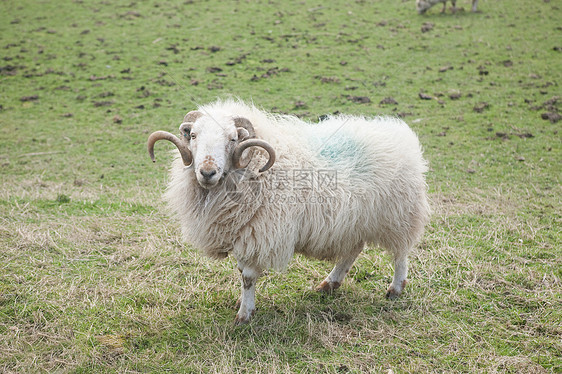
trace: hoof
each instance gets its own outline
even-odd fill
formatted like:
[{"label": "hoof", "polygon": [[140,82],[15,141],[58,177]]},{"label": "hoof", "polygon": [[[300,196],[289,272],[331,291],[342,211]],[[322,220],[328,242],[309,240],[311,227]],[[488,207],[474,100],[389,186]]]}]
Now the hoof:
[{"label": "hoof", "polygon": [[237,314],[234,320],[234,324],[237,325],[241,325],[249,323],[250,319],[251,318],[245,317],[241,317],[238,315]]},{"label": "hoof", "polygon": [[234,320],[234,324],[236,325],[240,325],[249,323],[252,317],[255,313],[255,310],[253,310],[249,313],[247,313],[243,314],[239,312],[236,316]]},{"label": "hoof", "polygon": [[392,287],[390,288],[389,288],[386,294],[386,298],[391,300],[395,300],[396,299],[400,296],[401,292],[399,292],[395,289]]},{"label": "hoof", "polygon": [[331,293],[342,285],[338,282],[329,282],[325,280],[316,288],[316,292]]},{"label": "hoof", "polygon": [[386,298],[392,300],[397,299],[401,294],[405,287],[407,283],[407,280],[403,280],[400,289],[398,289],[394,286],[391,285],[386,294]]}]

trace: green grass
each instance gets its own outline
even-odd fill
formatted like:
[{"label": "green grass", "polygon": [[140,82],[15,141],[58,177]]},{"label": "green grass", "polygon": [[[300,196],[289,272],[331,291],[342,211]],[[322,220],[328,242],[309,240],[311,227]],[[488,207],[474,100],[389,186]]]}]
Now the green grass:
[{"label": "green grass", "polygon": [[[0,173],[0,370],[4,372],[397,372],[562,372],[562,318],[561,151],[560,122],[542,120],[541,116],[560,114],[562,74],[560,6],[556,1],[480,1],[479,12],[439,13],[440,5],[419,17],[412,1],[142,1],[107,1],[41,2],[0,2]],[[340,291],[326,297],[311,291],[330,271],[330,264],[296,257],[286,273],[269,272],[260,281],[257,294],[258,312],[249,326],[233,325],[239,282],[233,259],[214,263],[180,241],[177,224],[167,217],[160,197],[166,185],[170,157],[163,152],[153,165],[145,151],[146,135],[155,130],[175,131],[186,112],[217,97],[237,96],[270,111],[296,114],[310,120],[331,112],[401,115],[418,133],[431,166],[428,181],[434,215],[412,260],[409,286],[401,299],[390,302],[383,297],[393,272],[388,256],[373,248],[361,255]],[[392,98],[398,104],[384,104],[384,98]],[[470,1],[458,0],[467,11]]]}]

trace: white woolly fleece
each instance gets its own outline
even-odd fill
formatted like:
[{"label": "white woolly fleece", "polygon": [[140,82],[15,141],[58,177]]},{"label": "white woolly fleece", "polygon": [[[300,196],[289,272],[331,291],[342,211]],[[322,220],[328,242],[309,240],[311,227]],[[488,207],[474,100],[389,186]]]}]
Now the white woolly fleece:
[{"label": "white woolly fleece", "polygon": [[[239,101],[218,101],[198,108],[204,115],[218,118],[245,117],[253,124],[257,138],[265,140],[275,148],[277,156],[276,162],[271,169],[261,174],[257,171],[267,158],[263,150],[255,148],[246,151],[246,157],[251,158],[245,174],[241,171],[232,171],[213,189],[204,189],[198,184],[193,169],[185,168],[179,156],[172,165],[170,181],[165,197],[171,211],[180,223],[184,240],[212,258],[223,258],[231,253],[237,260],[261,269],[286,267],[294,253],[301,253],[314,258],[336,260],[343,258],[362,243],[369,243],[386,248],[397,258],[404,258],[418,241],[429,218],[430,210],[426,194],[425,175],[427,168],[417,136],[404,122],[396,118],[380,117],[372,118],[338,115],[316,124],[308,123],[292,116],[273,115]],[[233,184],[225,181],[229,179],[238,181],[233,199]],[[335,177],[330,183],[320,178],[325,175]],[[232,126],[225,122],[224,127]]]}]

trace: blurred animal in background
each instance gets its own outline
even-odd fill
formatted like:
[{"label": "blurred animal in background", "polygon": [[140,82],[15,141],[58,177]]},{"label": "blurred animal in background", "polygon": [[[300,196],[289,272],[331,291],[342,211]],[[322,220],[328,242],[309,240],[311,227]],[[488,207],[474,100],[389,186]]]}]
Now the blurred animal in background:
[{"label": "blurred animal in background", "polygon": [[[430,8],[435,5],[439,3],[443,3],[442,13],[446,12],[446,6],[447,0],[416,0],[416,7],[418,14],[422,14],[426,12]],[[472,0],[472,12],[476,12],[477,8],[478,0]],[[457,10],[456,5],[456,0],[451,0],[452,6],[452,10],[453,14]]]}]

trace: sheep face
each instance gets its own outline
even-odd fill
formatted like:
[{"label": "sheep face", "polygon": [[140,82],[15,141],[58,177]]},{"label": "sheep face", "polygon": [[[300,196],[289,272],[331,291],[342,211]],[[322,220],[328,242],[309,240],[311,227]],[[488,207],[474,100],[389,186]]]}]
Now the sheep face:
[{"label": "sheep face", "polygon": [[203,189],[209,189],[217,186],[226,174],[232,170],[245,168],[239,163],[243,153],[248,147],[261,147],[270,155],[268,161],[259,171],[263,173],[273,165],[276,157],[275,152],[271,145],[263,140],[255,138],[255,131],[250,121],[241,117],[217,117],[205,116],[201,111],[192,111],[185,116],[180,128],[183,140],[166,131],[156,131],[149,136],[147,146],[151,159],[155,162],[154,151],[154,146],[157,141],[164,140],[172,142],[178,149],[185,166],[194,170],[195,176],[198,183]]},{"label": "sheep face", "polygon": [[215,187],[221,180],[225,174],[229,172],[233,167],[232,160],[232,156],[237,145],[249,136],[249,132],[243,128],[236,128],[235,124],[233,119],[217,119],[206,116],[202,116],[193,123],[181,124],[180,129],[184,137],[188,139],[191,152],[193,156],[193,168],[198,182],[200,186],[207,189]]}]

